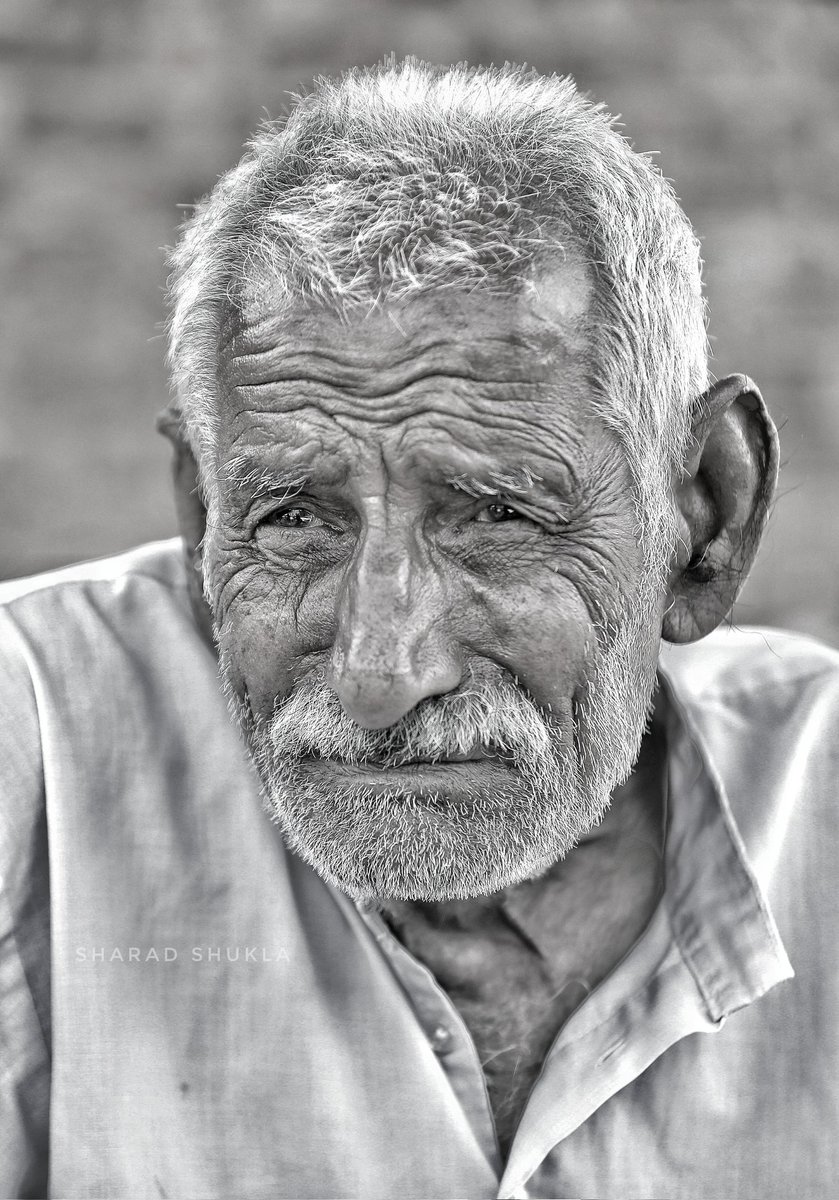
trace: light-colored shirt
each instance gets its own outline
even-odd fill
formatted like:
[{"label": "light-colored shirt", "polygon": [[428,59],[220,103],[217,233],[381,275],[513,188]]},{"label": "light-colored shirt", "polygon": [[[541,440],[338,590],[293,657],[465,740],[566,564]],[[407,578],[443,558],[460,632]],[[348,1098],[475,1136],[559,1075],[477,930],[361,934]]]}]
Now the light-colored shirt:
[{"label": "light-colored shirt", "polygon": [[532,1091],[507,1162],[501,1163],[479,1060],[463,1020],[428,970],[405,951],[370,907],[352,903],[288,851],[260,804],[259,789],[219,689],[215,659],[191,616],[179,541],[0,587],[0,1195],[82,1198],[509,1197],[815,1198],[833,1196],[839,1176],[837,934],[839,654],[808,640],[768,631],[729,630],[661,657],[661,677],[669,727],[665,896],[643,937],[562,1027]]}]

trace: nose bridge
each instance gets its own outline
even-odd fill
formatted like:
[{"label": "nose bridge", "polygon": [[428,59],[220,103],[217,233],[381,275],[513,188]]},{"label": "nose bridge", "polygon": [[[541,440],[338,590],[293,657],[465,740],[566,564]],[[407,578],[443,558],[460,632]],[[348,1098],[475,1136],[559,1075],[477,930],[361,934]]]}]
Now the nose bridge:
[{"label": "nose bridge", "polygon": [[414,527],[407,523],[395,527],[382,522],[367,525],[338,601],[337,628],[332,667],[333,685],[347,713],[366,727],[383,727],[392,724],[427,696],[450,690],[460,682],[460,670],[453,649],[446,639],[444,583]]},{"label": "nose bridge", "polygon": [[347,580],[339,613],[339,635],[346,668],[366,671],[377,670],[400,674],[408,670],[427,621],[433,581],[422,577],[432,575],[413,530],[406,528],[398,530],[372,526],[366,531]]}]

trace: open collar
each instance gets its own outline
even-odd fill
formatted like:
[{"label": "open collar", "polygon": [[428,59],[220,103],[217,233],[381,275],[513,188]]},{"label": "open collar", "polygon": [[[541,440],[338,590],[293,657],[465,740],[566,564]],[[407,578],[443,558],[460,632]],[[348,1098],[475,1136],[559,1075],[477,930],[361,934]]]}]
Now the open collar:
[{"label": "open collar", "polygon": [[581,1125],[594,1111],[633,1080],[672,1045],[692,1033],[717,1031],[730,1014],[748,1005],[794,973],[767,902],[749,862],[712,752],[693,718],[690,701],[667,668],[659,668],[660,702],[664,710],[667,739],[667,834],[665,844],[665,890],[660,904],[644,934],[625,958],[569,1019],[554,1043],[522,1117],[498,1193],[503,1199],[526,1195],[527,1182],[554,1147]]}]

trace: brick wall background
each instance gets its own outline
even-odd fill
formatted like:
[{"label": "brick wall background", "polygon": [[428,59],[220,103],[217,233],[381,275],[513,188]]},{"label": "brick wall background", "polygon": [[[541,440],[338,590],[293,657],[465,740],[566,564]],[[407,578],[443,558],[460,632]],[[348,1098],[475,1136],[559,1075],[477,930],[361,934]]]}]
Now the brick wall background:
[{"label": "brick wall background", "polygon": [[58,0],[3,0],[0,10],[0,254],[4,311],[0,349],[0,574],[10,576],[118,549],[174,531],[165,449],[153,432],[153,417],[166,395],[161,336],[164,245],[173,242],[182,204],[202,194],[238,158],[241,142],[263,115],[280,113],[292,91],[318,73],[376,59],[390,50],[446,61],[525,60],[543,70],[568,72],[618,113],[638,149],[657,151],[704,243],[716,374],[743,369],[757,377],[781,427],[785,468],[768,542],[738,610],[738,620],[780,623],[839,642],[839,511],[837,382],[839,371],[839,6],[813,3],[724,3],[641,0]]}]

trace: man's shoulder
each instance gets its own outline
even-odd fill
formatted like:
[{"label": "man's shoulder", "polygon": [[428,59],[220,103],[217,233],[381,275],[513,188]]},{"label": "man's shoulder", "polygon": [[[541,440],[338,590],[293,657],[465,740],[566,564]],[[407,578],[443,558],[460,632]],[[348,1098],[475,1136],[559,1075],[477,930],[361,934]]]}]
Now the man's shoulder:
[{"label": "man's shoulder", "polygon": [[689,790],[700,765],[714,782],[734,838],[771,906],[797,970],[811,942],[790,897],[809,894],[817,905],[813,879],[823,877],[839,844],[839,827],[835,797],[839,752],[839,653],[813,638],[768,628],[742,627],[722,630],[694,644],[665,651],[660,658],[670,700],[674,700],[673,753],[682,768],[681,786]]},{"label": "man's shoulder", "polygon": [[750,831],[759,822],[769,823],[782,811],[829,813],[833,835],[839,832],[835,819],[835,779],[839,741],[839,652],[809,637],[767,628],[743,627],[723,630],[689,646],[662,652],[661,669],[690,737],[702,750],[706,763],[714,763],[726,787],[738,823],[748,843],[760,840]]},{"label": "man's shoulder", "polygon": [[72,674],[77,686],[94,676],[96,663],[104,670],[113,669],[116,649],[130,645],[147,659],[168,630],[194,625],[189,602],[182,544],[180,538],[147,544],[118,555],[68,566],[0,584],[0,687],[16,663],[24,663],[29,674],[53,677]]},{"label": "man's shoulder", "polygon": [[723,628],[697,642],[682,646],[663,645],[660,657],[661,669],[678,693],[698,703],[744,703],[750,698],[757,701],[766,696],[808,689],[839,688],[839,651],[811,637],[770,627],[732,626]]},{"label": "man's shoulder", "polygon": [[186,584],[183,562],[183,543],[179,537],[145,544],[115,555],[86,561],[24,577],[0,582],[0,609],[23,606],[29,603],[48,603],[55,594],[81,588],[97,587],[103,590],[128,585],[132,579],[147,579],[165,588],[179,590],[185,588]]}]

